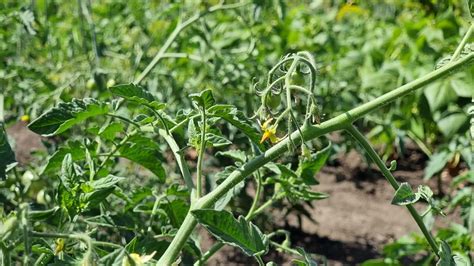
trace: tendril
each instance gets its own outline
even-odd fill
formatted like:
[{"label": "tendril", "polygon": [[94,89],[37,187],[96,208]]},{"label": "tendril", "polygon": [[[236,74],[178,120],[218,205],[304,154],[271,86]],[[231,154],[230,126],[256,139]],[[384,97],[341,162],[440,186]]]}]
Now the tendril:
[{"label": "tendril", "polygon": [[[287,136],[290,137],[290,133],[294,128],[298,129],[303,126],[309,123],[320,123],[319,108],[315,95],[316,80],[318,73],[315,61],[312,55],[306,51],[285,55],[278,63],[269,70],[266,85],[263,89],[257,89],[257,83],[254,87],[257,95],[261,98],[261,104],[254,117],[258,117],[262,121],[266,121],[266,127],[268,127],[269,121],[275,121],[271,127],[276,129],[281,122],[286,121],[286,125]],[[304,101],[306,99],[306,108],[298,108],[297,104]],[[295,147],[294,143],[290,140],[291,145]],[[299,82],[294,80],[300,78]],[[305,110],[303,115],[301,109]]]}]

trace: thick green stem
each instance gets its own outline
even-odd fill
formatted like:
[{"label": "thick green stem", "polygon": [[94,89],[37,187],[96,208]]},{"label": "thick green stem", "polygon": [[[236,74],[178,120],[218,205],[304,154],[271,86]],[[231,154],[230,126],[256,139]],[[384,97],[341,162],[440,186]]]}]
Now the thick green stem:
[{"label": "thick green stem", "polygon": [[173,239],[170,245],[160,259],[156,265],[172,265],[173,262],[175,262],[182,248],[193,231],[197,224],[197,222],[193,215],[191,214],[191,210],[199,209],[201,208],[191,206],[190,210],[186,216],[184,220],[177,233]]},{"label": "thick green stem", "polygon": [[201,127],[202,125],[201,132],[201,139],[199,151],[197,164],[197,168],[196,173],[197,171],[196,182],[197,190],[196,197],[199,198],[202,196],[202,166],[204,154],[206,146],[206,111],[204,107],[203,107],[201,111]]},{"label": "thick green stem", "polygon": [[452,57],[451,58],[450,62],[452,62],[456,60],[460,55],[463,49],[467,43],[472,34],[474,30],[474,22],[473,22],[468,29],[463,38],[459,44]]},{"label": "thick green stem", "polygon": [[261,177],[258,170],[256,173],[257,188],[256,189],[255,198],[254,198],[251,206],[246,217],[246,220],[247,218],[252,216],[256,209],[258,204],[261,192],[262,186],[263,188],[262,181]]},{"label": "thick green stem", "polygon": [[223,242],[219,242],[215,244],[205,253],[204,253],[194,265],[195,266],[205,265],[206,261],[222,248],[225,244]]},{"label": "thick green stem", "polygon": [[[355,121],[368,113],[377,109],[383,106],[424,86],[449,74],[453,74],[474,60],[474,52],[456,61],[448,64],[426,75],[389,92],[367,103],[361,105],[336,117],[317,125],[305,125],[301,130],[301,134],[297,130],[290,135],[296,145],[300,145],[302,140],[307,141],[318,137],[324,134],[335,131],[344,129]],[[158,262],[158,265],[170,265],[175,261],[184,244],[192,232],[197,223],[190,211],[205,208],[212,208],[214,203],[236,185],[248,176],[270,161],[276,159],[288,150],[289,138],[286,138],[262,154],[256,157],[229,175],[228,178],[211,192],[205,196],[196,201],[186,216],[185,220],[168,248]]]},{"label": "thick green stem", "polygon": [[20,206],[21,214],[21,226],[23,230],[24,246],[24,251],[23,264],[25,265],[29,265],[29,260],[31,252],[31,240],[29,234],[28,236],[29,226],[28,214],[29,208],[28,204],[24,203],[23,202]]},{"label": "thick green stem", "polygon": [[1,265],[10,266],[11,264],[11,256],[10,251],[6,249],[2,249],[1,252],[0,261]]},{"label": "thick green stem", "polygon": [[[378,167],[384,176],[394,189],[397,190],[399,187],[399,185],[395,178],[382,160],[361,132],[356,129],[353,125],[349,125],[346,129],[359,143],[368,155],[374,162]],[[406,206],[410,213],[421,230],[425,237],[435,254],[437,254],[438,250],[439,250],[435,240],[429,230],[428,230],[421,217],[413,206],[412,204]]]}]

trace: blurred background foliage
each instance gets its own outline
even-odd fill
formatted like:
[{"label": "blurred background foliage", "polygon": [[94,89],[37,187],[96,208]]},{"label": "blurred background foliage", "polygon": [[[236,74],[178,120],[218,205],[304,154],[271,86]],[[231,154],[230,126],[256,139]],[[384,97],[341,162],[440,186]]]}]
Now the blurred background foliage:
[{"label": "blurred background foliage", "polygon": [[[323,111],[323,120],[376,97],[433,69],[437,61],[452,52],[467,24],[465,1],[369,1],[350,5],[342,1],[256,1],[242,8],[210,14],[183,31],[167,52],[184,58],[164,58],[143,83],[157,97],[168,104],[171,113],[190,103],[185,95],[206,88],[214,88],[218,102],[232,102],[251,116],[259,102],[254,92],[263,82],[268,69],[284,55],[296,51],[307,50],[315,56],[320,70],[316,93]],[[11,122],[25,114],[34,117],[48,106],[77,97],[106,98],[110,96],[106,89],[108,79],[121,84],[132,81],[152,59],[178,22],[192,16],[198,7],[203,10],[212,5],[212,1],[176,3],[172,1],[131,1],[65,2],[64,1],[7,1],[0,4],[1,50],[0,82],[6,96],[6,121]],[[386,156],[403,148],[403,138],[407,136],[415,141],[427,155],[431,155],[438,145],[451,141],[467,130],[468,120],[465,110],[471,96],[473,77],[466,72],[430,85],[426,90],[400,100],[382,110],[384,117],[374,113],[362,122],[368,128],[373,128],[369,134],[372,140],[383,145]]]}]

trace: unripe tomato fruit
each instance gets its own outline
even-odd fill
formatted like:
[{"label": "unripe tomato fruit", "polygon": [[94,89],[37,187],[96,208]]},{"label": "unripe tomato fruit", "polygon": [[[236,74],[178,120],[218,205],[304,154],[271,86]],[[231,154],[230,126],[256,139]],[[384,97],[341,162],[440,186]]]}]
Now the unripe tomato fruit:
[{"label": "unripe tomato fruit", "polygon": [[266,107],[271,108],[269,109],[274,109],[278,108],[281,103],[281,96],[279,95],[267,95],[265,98],[265,103]]},{"label": "unripe tomato fruit", "polygon": [[109,88],[115,85],[116,83],[114,79],[109,79],[106,84],[106,87]]},{"label": "unripe tomato fruit", "polygon": [[93,90],[97,88],[97,85],[94,79],[90,78],[92,79],[87,80],[86,84],[86,88],[90,90]]}]

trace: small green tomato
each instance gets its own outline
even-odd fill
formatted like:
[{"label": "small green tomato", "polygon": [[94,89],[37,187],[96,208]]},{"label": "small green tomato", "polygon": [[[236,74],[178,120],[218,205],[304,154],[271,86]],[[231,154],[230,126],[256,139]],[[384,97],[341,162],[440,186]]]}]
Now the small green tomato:
[{"label": "small green tomato", "polygon": [[7,235],[7,233],[14,231],[17,227],[19,223],[18,219],[14,216],[11,216],[13,217],[9,217],[1,226],[0,231],[0,238],[2,238]]},{"label": "small green tomato", "polygon": [[97,85],[94,79],[92,78],[88,80],[87,80],[86,84],[86,88],[90,90],[92,90],[97,89]]},{"label": "small green tomato", "polygon": [[278,108],[281,103],[281,96],[279,95],[268,95],[266,96],[265,97],[265,105],[267,108],[274,109]]},{"label": "small green tomato", "polygon": [[115,85],[116,83],[114,79],[109,79],[106,84],[106,87],[109,88]]}]

